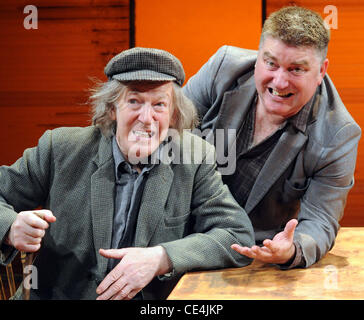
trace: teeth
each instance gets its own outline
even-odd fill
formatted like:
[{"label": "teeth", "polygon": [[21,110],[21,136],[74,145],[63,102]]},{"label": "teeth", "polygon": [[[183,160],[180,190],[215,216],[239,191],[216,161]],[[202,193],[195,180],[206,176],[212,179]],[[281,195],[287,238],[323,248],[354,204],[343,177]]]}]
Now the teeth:
[{"label": "teeth", "polygon": [[151,134],[147,132],[143,131],[139,131],[138,129],[138,131],[134,131],[134,134],[137,136],[147,138],[151,137]]},{"label": "teeth", "polygon": [[272,90],[272,94],[276,96],[285,97],[292,95],[289,93],[286,94],[280,93],[277,91],[273,89]]}]

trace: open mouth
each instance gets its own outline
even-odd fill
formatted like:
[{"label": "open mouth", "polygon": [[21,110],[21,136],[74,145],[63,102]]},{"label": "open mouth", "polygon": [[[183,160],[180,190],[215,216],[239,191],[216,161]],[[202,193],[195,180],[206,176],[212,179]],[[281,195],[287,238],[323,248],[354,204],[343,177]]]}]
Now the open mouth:
[{"label": "open mouth", "polygon": [[294,94],[289,92],[288,93],[286,92],[281,92],[277,91],[272,88],[269,87],[268,89],[271,95],[283,98],[288,98],[292,96]]},{"label": "open mouth", "polygon": [[133,130],[133,134],[137,137],[144,138],[148,139],[153,137],[154,136],[154,132],[150,132],[139,130]]}]

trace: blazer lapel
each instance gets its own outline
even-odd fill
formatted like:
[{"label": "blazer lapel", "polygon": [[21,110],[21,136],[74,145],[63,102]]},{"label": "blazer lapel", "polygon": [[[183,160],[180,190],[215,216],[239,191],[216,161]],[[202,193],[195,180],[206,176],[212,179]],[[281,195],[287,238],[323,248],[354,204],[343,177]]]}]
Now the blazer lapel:
[{"label": "blazer lapel", "polygon": [[[236,89],[225,93],[221,105],[219,116],[216,121],[214,130],[215,138],[216,138],[215,143],[217,154],[217,161],[219,168],[219,170],[225,174],[230,174],[235,170],[236,154],[236,140],[238,132],[247,113],[255,98],[256,90],[253,73],[251,72],[238,80],[238,84],[243,83]],[[206,140],[211,141],[211,137],[206,136]],[[221,141],[221,133],[223,133],[223,141]]]},{"label": "blazer lapel", "polygon": [[111,243],[112,229],[112,225],[114,210],[115,177],[114,172],[114,163],[112,153],[111,140],[104,137],[101,137],[98,154],[95,158],[94,161],[98,168],[91,177],[91,210],[93,230],[93,237],[96,256],[98,268],[101,275],[106,271],[107,263],[107,259],[101,256],[98,251],[101,248],[109,249]]},{"label": "blazer lapel", "polygon": [[147,180],[145,184],[143,195],[141,201],[136,230],[135,243],[136,246],[147,247],[154,233],[164,214],[165,204],[167,200],[174,175],[170,165],[161,163],[153,168],[150,172]]},{"label": "blazer lapel", "polygon": [[249,214],[259,202],[292,162],[306,141],[307,140],[307,136],[301,132],[293,132],[294,128],[290,127],[287,131],[284,132],[261,170],[252,189],[247,201],[245,208],[246,212]]},{"label": "blazer lapel", "polygon": [[216,121],[215,128],[213,129],[220,129],[225,128],[238,130],[242,122],[245,117],[248,110],[255,96],[256,89],[255,87],[254,76],[250,73],[248,73],[249,78],[245,82],[245,79],[239,79],[239,82],[244,82],[244,84],[240,86],[236,89],[225,93],[221,104],[219,116]]}]

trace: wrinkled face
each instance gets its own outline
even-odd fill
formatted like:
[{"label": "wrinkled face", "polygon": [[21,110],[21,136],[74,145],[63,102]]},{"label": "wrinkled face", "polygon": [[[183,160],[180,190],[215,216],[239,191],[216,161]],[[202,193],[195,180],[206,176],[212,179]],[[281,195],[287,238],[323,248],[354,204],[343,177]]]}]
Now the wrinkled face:
[{"label": "wrinkled face", "polygon": [[134,164],[147,157],[153,153],[158,147],[162,141],[166,138],[170,124],[172,111],[173,84],[170,82],[164,83],[136,82],[127,85],[127,89],[116,104],[116,108],[111,113],[112,119],[117,121],[116,132],[116,137],[118,145],[126,160]]},{"label": "wrinkled face", "polygon": [[261,104],[267,114],[274,115],[283,119],[287,119],[297,113],[310,99],[313,95],[317,87],[321,82],[326,72],[328,64],[327,59],[321,64],[315,48],[311,47],[303,47],[289,46],[280,40],[271,37],[267,37],[259,50],[255,70],[255,79],[258,96],[258,104]]}]

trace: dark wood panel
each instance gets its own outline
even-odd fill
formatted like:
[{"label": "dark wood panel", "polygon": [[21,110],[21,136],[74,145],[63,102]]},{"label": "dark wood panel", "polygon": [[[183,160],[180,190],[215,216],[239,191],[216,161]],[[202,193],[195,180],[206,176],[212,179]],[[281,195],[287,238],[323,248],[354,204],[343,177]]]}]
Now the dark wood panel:
[{"label": "dark wood panel", "polygon": [[47,105],[43,107],[6,107],[0,108],[0,119],[4,119],[4,123],[0,127],[0,145],[2,149],[1,157],[2,159],[1,164],[9,165],[23,154],[24,149],[35,146],[39,138],[46,130],[64,126],[83,126],[90,125],[89,106],[62,106],[49,108]]},{"label": "dark wood panel", "polygon": [[[85,126],[90,124],[89,106],[86,104],[88,96],[87,89],[94,84],[89,78],[106,79],[103,73],[103,69],[108,60],[117,53],[129,47],[129,0],[35,0],[30,2],[38,8],[38,29],[25,30],[23,20],[28,15],[23,13],[23,8],[30,3],[22,0],[0,1],[0,37],[2,41],[2,47],[0,51],[0,118],[2,122],[0,128],[0,165],[9,165],[22,155],[24,149],[34,146],[45,130],[63,126]],[[19,285],[21,278],[21,264],[18,256],[13,263],[16,284]],[[7,290],[6,295],[9,297],[5,268],[1,266],[0,275]]]},{"label": "dark wood panel", "polygon": [[112,56],[129,47],[129,0],[84,0],[78,1],[38,0],[30,2],[38,8],[38,29],[25,29],[23,22],[27,14],[23,13],[24,7],[30,3],[22,0],[13,0],[0,2],[0,36],[2,40],[2,48],[0,52],[0,117],[3,121],[0,130],[0,148],[5,151],[0,154],[0,165],[13,163],[22,153],[25,148],[36,145],[39,137],[47,129],[62,126],[84,126],[90,124],[89,109],[86,103],[88,95],[87,90],[94,84],[89,78],[107,79],[103,73],[104,66]]}]

